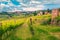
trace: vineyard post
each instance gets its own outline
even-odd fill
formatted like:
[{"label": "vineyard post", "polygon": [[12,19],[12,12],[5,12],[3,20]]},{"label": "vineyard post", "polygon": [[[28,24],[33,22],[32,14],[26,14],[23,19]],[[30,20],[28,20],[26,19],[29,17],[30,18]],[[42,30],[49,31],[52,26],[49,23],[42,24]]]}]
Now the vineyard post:
[{"label": "vineyard post", "polygon": [[32,26],[32,18],[30,18],[30,23]]},{"label": "vineyard post", "polygon": [[32,26],[32,18],[30,18],[30,30],[32,35],[34,35],[34,30]]}]

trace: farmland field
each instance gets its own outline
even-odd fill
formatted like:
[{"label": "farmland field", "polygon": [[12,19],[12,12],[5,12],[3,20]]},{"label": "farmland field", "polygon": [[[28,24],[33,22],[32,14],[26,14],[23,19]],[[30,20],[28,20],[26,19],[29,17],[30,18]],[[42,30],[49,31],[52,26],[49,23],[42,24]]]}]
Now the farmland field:
[{"label": "farmland field", "polygon": [[[51,18],[51,14],[47,14],[49,15],[43,15],[37,16],[33,16],[25,18],[20,18],[22,19],[17,18],[19,19],[14,19],[4,20],[0,21],[0,40],[60,40],[60,26],[56,25],[49,24],[49,22]],[[30,18],[32,18],[32,24],[30,19]]]}]

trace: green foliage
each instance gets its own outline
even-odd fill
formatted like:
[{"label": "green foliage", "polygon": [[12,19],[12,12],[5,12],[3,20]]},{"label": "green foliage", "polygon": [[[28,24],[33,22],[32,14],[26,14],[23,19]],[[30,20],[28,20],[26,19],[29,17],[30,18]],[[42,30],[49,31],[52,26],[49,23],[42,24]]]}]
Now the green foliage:
[{"label": "green foliage", "polygon": [[46,31],[42,29],[38,29],[36,30],[40,33],[43,33],[47,35],[49,35],[48,31]]},{"label": "green foliage", "polygon": [[60,32],[60,28],[54,28],[56,29],[52,29],[51,32]]},{"label": "green foliage", "polygon": [[37,14],[36,12],[37,11],[33,12],[34,16],[38,15]]},{"label": "green foliage", "polygon": [[51,35],[47,37],[47,40],[60,40],[54,36],[51,36]]},{"label": "green foliage", "polygon": [[60,16],[59,16],[55,18],[55,20],[60,21]]},{"label": "green foliage", "polygon": [[25,40],[39,40],[39,38],[35,37],[31,37],[33,38],[28,38]]},{"label": "green foliage", "polygon": [[3,27],[0,27],[0,35],[1,37],[4,32],[5,31],[1,28]]},{"label": "green foliage", "polygon": [[13,35],[11,35],[9,40],[22,40],[22,38],[19,38]]},{"label": "green foliage", "polygon": [[[7,40],[59,40],[60,39],[49,33],[52,33],[52,32],[60,32],[60,27],[57,27],[57,26],[47,25],[50,24],[51,21],[51,15],[43,15],[43,16],[32,16],[32,19],[33,21],[32,21],[32,24],[30,23],[30,17],[28,17],[26,19],[24,18],[19,20],[17,19],[16,20],[13,20],[11,19],[12,21],[11,22],[7,20],[7,21],[3,21],[3,26],[1,28],[3,27],[3,29],[0,29],[0,32],[2,34],[4,31],[9,31],[9,34],[11,32],[12,29],[16,29],[16,30],[14,30],[12,31],[13,32],[15,31],[15,33],[12,34],[10,34],[10,36],[7,38]],[[60,20],[59,17],[58,20]],[[38,19],[35,21],[35,19]],[[34,35],[32,35],[34,33]],[[24,24],[22,25],[22,24]],[[31,33],[33,33],[31,34]],[[39,19],[39,20],[38,20]],[[8,22],[9,22],[9,23]],[[42,25],[41,24],[42,24]],[[17,28],[17,29],[16,29]],[[2,33],[1,32],[2,32]]]},{"label": "green foliage", "polygon": [[46,19],[48,20],[43,20],[41,24],[42,25],[47,25],[51,23],[51,18]]}]

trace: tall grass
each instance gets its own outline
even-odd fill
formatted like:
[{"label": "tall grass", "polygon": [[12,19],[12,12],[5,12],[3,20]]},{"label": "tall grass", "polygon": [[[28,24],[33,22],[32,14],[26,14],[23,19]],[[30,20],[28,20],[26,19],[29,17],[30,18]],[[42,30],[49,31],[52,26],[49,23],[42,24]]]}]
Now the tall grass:
[{"label": "tall grass", "polygon": [[25,19],[10,19],[12,20],[1,21],[0,26],[0,38],[1,36],[0,40],[1,39],[3,34],[5,33],[8,34],[8,31],[14,30],[14,29],[23,24]]},{"label": "tall grass", "polygon": [[[57,37],[51,34],[51,33],[59,31],[57,32],[60,32],[60,27],[56,26],[49,25],[48,23],[50,23],[51,19],[50,20],[51,16],[50,14],[48,15],[36,16],[32,16],[32,23],[31,25],[30,18],[30,17],[26,19],[22,19],[10,20],[2,21],[2,25],[1,28],[2,26],[1,32],[5,33],[3,32],[6,32],[7,30],[11,31],[9,30],[13,29],[12,33],[16,27],[17,28],[20,24],[20,27],[24,22],[24,24],[20,29],[19,27],[16,31],[16,35],[14,32],[7,40],[9,39],[12,40],[60,40],[60,38]],[[28,19],[28,20],[27,21],[27,19]],[[26,21],[25,22],[25,20],[26,20]],[[8,22],[9,22],[9,23],[8,24]],[[41,24],[42,24],[42,25],[41,26]],[[47,24],[47,25],[46,26],[46,24]],[[4,31],[2,31],[2,30],[3,30]],[[13,36],[13,34],[14,34],[14,35]]]}]

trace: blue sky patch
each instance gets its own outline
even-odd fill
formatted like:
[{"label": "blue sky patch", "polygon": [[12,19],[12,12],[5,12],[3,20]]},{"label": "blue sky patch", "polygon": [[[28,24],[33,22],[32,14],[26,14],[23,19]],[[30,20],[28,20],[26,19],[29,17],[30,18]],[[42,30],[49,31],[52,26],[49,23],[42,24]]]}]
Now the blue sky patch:
[{"label": "blue sky patch", "polygon": [[16,0],[11,0],[11,2],[15,5],[21,5],[19,4],[21,3]]},{"label": "blue sky patch", "polygon": [[[21,10],[20,11],[22,10],[25,11],[31,11],[32,10],[33,11],[38,10],[51,9],[56,8],[60,8],[60,0],[7,0],[9,1],[5,0],[1,0],[3,1],[0,1],[0,9],[1,11],[5,10],[5,7],[7,12],[8,10],[12,11],[12,9]],[[11,9],[8,9],[8,7],[11,8]],[[15,10],[13,10],[13,11],[14,11]]]}]

